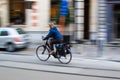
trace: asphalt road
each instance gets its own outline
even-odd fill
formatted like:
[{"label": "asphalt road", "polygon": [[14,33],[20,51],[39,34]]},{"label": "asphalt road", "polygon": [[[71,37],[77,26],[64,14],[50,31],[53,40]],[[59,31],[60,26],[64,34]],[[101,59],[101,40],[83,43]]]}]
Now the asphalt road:
[{"label": "asphalt road", "polygon": [[28,80],[26,79],[33,80],[42,80],[40,79],[49,80],[65,80],[69,79],[74,80],[72,79],[79,80],[77,79],[82,80],[120,80],[120,63],[108,61],[95,59],[84,59],[82,58],[80,59],[73,57],[73,59],[70,64],[61,64],[56,58],[55,60],[52,56],[48,61],[45,62],[39,61],[35,55],[18,55],[4,54],[0,54],[0,79],[3,80],[11,80],[9,79],[16,80],[20,79],[23,80]]},{"label": "asphalt road", "polygon": [[112,77],[105,78],[107,77],[101,76],[93,76],[80,74],[80,75],[67,74],[61,73],[48,72],[44,71],[37,71],[31,70],[19,69],[7,67],[0,67],[0,79],[3,80],[120,80]]},{"label": "asphalt road", "polygon": [[80,54],[73,54],[73,58],[70,64],[62,64],[56,59],[52,57],[48,60],[49,61],[43,62],[38,60],[35,54],[35,47],[37,46],[32,46],[32,48],[25,49],[19,50],[18,50],[15,52],[6,52],[5,50],[1,50],[0,53],[0,80],[25,80],[29,79],[30,80],[69,80],[67,79],[74,80],[120,80],[120,64],[119,62],[115,62],[107,60],[103,58],[85,58],[80,56]]}]

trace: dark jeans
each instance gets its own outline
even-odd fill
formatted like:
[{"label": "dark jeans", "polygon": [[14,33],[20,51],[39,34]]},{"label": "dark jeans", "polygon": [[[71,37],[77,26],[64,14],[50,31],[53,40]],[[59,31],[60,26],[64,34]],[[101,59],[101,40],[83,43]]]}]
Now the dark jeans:
[{"label": "dark jeans", "polygon": [[53,45],[58,43],[62,43],[63,41],[64,40],[60,40],[52,39],[50,43],[50,46],[51,50],[54,50],[54,46]]}]

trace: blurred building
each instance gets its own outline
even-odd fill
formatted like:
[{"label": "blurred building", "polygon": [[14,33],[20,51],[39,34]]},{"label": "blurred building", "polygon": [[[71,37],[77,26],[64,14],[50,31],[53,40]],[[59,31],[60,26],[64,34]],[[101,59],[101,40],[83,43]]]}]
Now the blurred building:
[{"label": "blurred building", "polygon": [[[120,7],[119,9],[120,4],[120,0],[66,0],[69,2],[68,11],[67,15],[65,15],[66,19],[65,20],[65,31],[73,32],[71,34],[67,33],[67,35],[71,35],[73,40],[80,40],[82,39],[91,40],[93,41],[99,39],[107,41],[107,42],[112,41],[119,41],[120,37],[120,25],[119,27],[120,21],[119,19],[120,15]],[[50,21],[55,21],[59,26],[60,10],[60,4],[62,0],[0,0],[0,24],[2,27],[12,23],[15,26],[20,26],[23,28],[27,31],[34,31],[32,32],[41,31],[47,31],[48,29],[47,25],[49,22]]]},{"label": "blurred building", "polygon": [[120,0],[74,0],[75,17],[75,24],[76,32],[75,30],[76,38],[76,39],[80,39],[95,40],[104,40],[105,42],[116,41],[120,42],[120,28],[119,24],[120,24],[119,18],[120,14],[120,7],[119,9],[120,4]]},{"label": "blurred building", "polygon": [[47,25],[45,24],[48,24],[49,18],[49,11],[50,1],[46,0],[48,1],[44,0],[45,1],[37,0],[0,0],[1,4],[5,3],[4,4],[4,5],[1,6],[1,15],[2,19],[1,23],[2,21],[2,26],[5,26],[11,24],[11,23],[15,25],[15,26],[19,26],[23,27],[28,31],[40,31],[46,29],[45,25],[46,27]]},{"label": "blurred building", "polygon": [[[2,20],[1,22],[0,20],[2,26],[5,26],[11,23],[17,26],[17,25],[20,26],[20,25],[26,28],[26,30],[31,31],[44,31],[49,28],[47,27],[50,20],[55,21],[58,25],[59,16],[60,4],[60,0],[43,0],[45,1],[37,0],[0,0],[0,5],[3,5],[0,7],[1,11],[0,9]],[[67,21],[71,19],[66,20],[66,24],[70,22],[67,22]]]}]

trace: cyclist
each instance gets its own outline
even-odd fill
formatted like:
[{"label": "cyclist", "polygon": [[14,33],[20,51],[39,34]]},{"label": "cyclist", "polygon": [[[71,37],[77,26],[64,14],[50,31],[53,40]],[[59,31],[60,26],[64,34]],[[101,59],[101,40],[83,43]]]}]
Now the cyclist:
[{"label": "cyclist", "polygon": [[54,55],[54,44],[58,43],[62,43],[63,41],[63,36],[62,35],[54,24],[55,23],[50,23],[49,26],[50,27],[49,32],[43,40],[45,40],[51,38],[53,39],[50,41],[50,46],[51,50],[49,54],[52,55]]}]

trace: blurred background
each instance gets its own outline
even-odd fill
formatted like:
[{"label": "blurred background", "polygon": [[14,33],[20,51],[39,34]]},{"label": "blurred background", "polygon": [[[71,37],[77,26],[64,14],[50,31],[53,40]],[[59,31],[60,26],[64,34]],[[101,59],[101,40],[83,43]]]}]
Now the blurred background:
[{"label": "blurred background", "polygon": [[120,0],[0,0],[0,28],[8,26],[11,27],[19,27],[23,29],[30,34],[30,38],[31,42],[36,43],[40,41],[42,35],[46,34],[49,28],[47,26],[50,21],[54,21],[64,36],[64,39],[69,42],[81,42],[81,40],[96,42],[96,40],[103,40],[103,42],[108,43],[120,43]]},{"label": "blurred background", "polygon": [[[0,0],[0,80],[17,80],[18,78],[22,80],[41,80],[39,79],[47,80],[49,77],[49,80],[67,80],[68,78],[78,80],[102,80],[104,77],[104,80],[120,80],[120,0]],[[65,42],[67,43],[71,43],[72,62],[68,65],[64,64],[60,64],[57,60],[55,60],[53,56],[48,62],[43,62],[38,60],[36,54],[36,50],[39,45],[44,42],[41,38],[47,34],[49,30],[48,25],[50,21],[54,22],[62,34]],[[16,48],[23,48],[19,49]],[[64,58],[67,59],[67,57]]]}]

